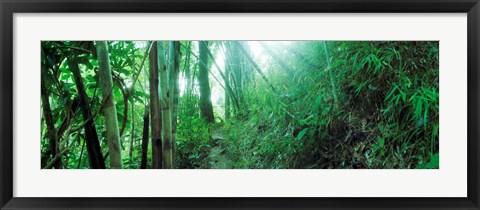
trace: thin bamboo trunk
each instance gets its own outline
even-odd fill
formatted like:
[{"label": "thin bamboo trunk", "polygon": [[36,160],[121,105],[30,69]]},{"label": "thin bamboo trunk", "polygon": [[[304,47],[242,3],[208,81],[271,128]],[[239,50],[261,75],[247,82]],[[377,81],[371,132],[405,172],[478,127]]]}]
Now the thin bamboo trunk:
[{"label": "thin bamboo trunk", "polygon": [[[231,63],[231,57],[227,55],[226,54],[225,63],[225,76],[224,80],[225,86],[229,85],[230,87],[230,74],[232,66]],[[229,119],[230,117],[230,96],[229,91],[225,90],[224,95],[225,93],[225,105],[224,110],[225,120]]]},{"label": "thin bamboo trunk", "polygon": [[175,155],[176,135],[177,126],[178,108],[180,92],[179,82],[180,66],[181,51],[180,50],[180,41],[175,41],[174,44],[175,51],[174,54],[174,90],[173,107],[172,118],[172,158],[173,166],[175,166]]},{"label": "thin bamboo trunk", "polygon": [[[241,69],[240,70],[240,65],[245,65],[240,62],[241,55],[239,55],[237,51],[237,47],[232,43],[236,41],[229,41],[224,43],[224,45],[227,63],[226,62],[226,67],[230,67],[229,71],[228,80],[228,84],[231,90],[229,93],[229,97],[233,103],[233,113],[237,116],[239,115],[240,111],[243,106],[243,97],[241,89],[238,80],[238,73]],[[226,75],[224,79],[226,79]]]},{"label": "thin bamboo trunk", "polygon": [[[199,73],[198,78],[200,89],[200,105],[199,103],[201,116],[207,123],[213,123],[214,121],[213,109],[211,99],[211,92],[209,83],[208,72],[208,66],[204,65],[199,65]],[[199,41],[199,61],[205,64],[208,64],[208,52],[209,54],[208,46],[208,42],[204,41]]]},{"label": "thin bamboo trunk", "polygon": [[110,160],[110,168],[117,169],[122,169],[122,160],[120,146],[120,138],[118,124],[117,113],[115,103],[113,96],[110,92],[113,86],[112,73],[110,67],[110,61],[108,53],[108,47],[106,41],[98,41],[96,44],[98,61],[99,67],[98,73],[100,74],[99,81],[103,96],[107,97],[103,105],[103,111],[105,119],[106,131],[106,136],[108,144]]},{"label": "thin bamboo trunk", "polygon": [[162,153],[162,141],[161,137],[162,123],[162,118],[160,105],[159,94],[159,83],[157,49],[157,45],[153,43],[152,49],[149,55],[149,59],[150,67],[149,65],[150,73],[150,87],[149,85],[150,93],[150,109],[151,119],[152,151],[152,160],[153,164],[152,168],[161,169],[163,164]]},{"label": "thin bamboo trunk", "polygon": [[[45,84],[46,74],[47,74],[46,70],[45,65],[42,64],[42,71],[41,88],[42,110],[45,121],[45,123],[47,127],[47,135],[49,139],[50,149],[52,157],[53,159],[58,153],[59,155],[58,141],[57,132],[54,125],[54,122],[50,106],[49,97],[48,91]],[[61,159],[58,159],[53,165],[53,167],[57,169],[61,169],[62,168],[62,164]]]},{"label": "thin bamboo trunk", "polygon": [[142,143],[141,162],[141,169],[145,169],[147,168],[148,150],[149,129],[149,110],[147,106],[145,106],[145,109],[143,118],[143,122]]},{"label": "thin bamboo trunk", "polygon": [[95,126],[94,125],[93,120],[91,120],[91,110],[88,101],[88,99],[78,65],[77,61],[73,57],[66,60],[69,68],[73,74],[79,97],[79,105],[82,112],[83,120],[88,122],[84,124],[86,139],[86,143],[88,155],[89,160],[90,168],[97,169],[104,169],[106,168],[99,142]]},{"label": "thin bamboo trunk", "polygon": [[133,150],[135,135],[135,127],[134,110],[134,104],[132,100],[131,111],[131,139],[130,144],[129,159],[131,162],[133,154]]},{"label": "thin bamboo trunk", "polygon": [[85,146],[85,140],[84,138],[82,145],[81,151],[78,162],[77,169],[81,169],[80,168],[82,162],[83,154]]},{"label": "thin bamboo trunk", "polygon": [[[205,45],[206,51],[206,52],[211,59],[216,68],[217,68],[218,72],[223,79],[226,80],[226,76],[224,74],[221,70],[214,57],[206,45],[206,41],[203,45]],[[213,77],[217,80],[218,84],[223,87],[223,89],[228,91],[233,94],[233,90],[230,85],[231,84],[225,83],[225,86],[223,86],[220,82],[215,76],[214,74],[209,71]],[[205,63],[202,59],[200,59],[200,63],[208,70],[208,58]],[[232,98],[234,102],[234,103],[238,108],[239,104],[239,103],[236,97],[232,95],[233,96]]]},{"label": "thin bamboo trunk", "polygon": [[[165,55],[164,42],[157,42],[158,60],[158,66],[160,77],[160,89],[161,93],[160,100],[162,112],[162,120],[163,154],[163,168],[170,169],[173,167],[172,154],[172,119],[171,106],[173,102],[172,98],[173,90],[173,82],[171,82],[173,75],[173,70],[174,62],[169,61],[167,69]],[[174,50],[173,47],[173,43],[169,42],[169,57],[173,57],[173,53],[170,52]]]}]

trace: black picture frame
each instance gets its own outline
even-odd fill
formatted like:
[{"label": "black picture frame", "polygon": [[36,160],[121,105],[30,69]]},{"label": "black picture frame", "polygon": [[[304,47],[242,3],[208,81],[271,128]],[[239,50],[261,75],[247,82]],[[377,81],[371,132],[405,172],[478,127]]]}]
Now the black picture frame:
[{"label": "black picture frame", "polygon": [[[479,134],[479,76],[479,19],[480,7],[479,0],[316,0],[174,0],[73,0],[0,0],[1,21],[0,92],[0,205],[1,209],[168,209],[374,209],[479,209],[479,158],[480,150],[478,142]],[[468,186],[468,196],[464,198],[304,198],[40,198],[12,197],[13,189],[13,112],[15,108],[13,101],[13,13],[131,13],[201,13],[205,12],[222,13],[255,13],[259,12],[274,13],[284,12],[291,13],[399,13],[467,13],[468,23]]]}]

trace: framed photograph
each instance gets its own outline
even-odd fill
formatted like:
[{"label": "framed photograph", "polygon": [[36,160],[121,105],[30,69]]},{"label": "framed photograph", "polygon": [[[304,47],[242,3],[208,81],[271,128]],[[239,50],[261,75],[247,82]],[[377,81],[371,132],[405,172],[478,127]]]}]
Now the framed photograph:
[{"label": "framed photograph", "polygon": [[305,209],[479,209],[479,146],[478,142],[479,48],[479,0],[451,0],[387,1],[355,0],[323,1],[262,0],[256,1],[184,0],[177,1],[157,0],[134,1],[130,0],[68,1],[63,0],[15,1],[1,0],[1,45],[0,120],[0,209]]}]

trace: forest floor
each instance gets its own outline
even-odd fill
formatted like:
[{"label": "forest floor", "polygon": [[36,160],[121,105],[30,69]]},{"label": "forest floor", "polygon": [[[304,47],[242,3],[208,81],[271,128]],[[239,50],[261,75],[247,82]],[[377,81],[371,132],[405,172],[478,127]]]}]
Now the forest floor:
[{"label": "forest floor", "polygon": [[208,157],[209,158],[210,168],[215,169],[226,169],[233,168],[233,161],[229,159],[228,155],[227,154],[226,148],[223,147],[224,143],[226,140],[223,130],[221,128],[217,128],[212,131],[212,138],[215,142],[214,146],[210,149],[210,153]]}]

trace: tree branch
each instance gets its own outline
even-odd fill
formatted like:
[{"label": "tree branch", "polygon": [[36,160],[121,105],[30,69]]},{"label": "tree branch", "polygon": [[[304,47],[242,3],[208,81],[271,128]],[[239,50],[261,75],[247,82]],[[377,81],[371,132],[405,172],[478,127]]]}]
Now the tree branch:
[{"label": "tree branch", "polygon": [[54,165],[61,157],[61,156],[69,150],[72,148],[70,147],[68,147],[66,148],[59,153],[55,155],[55,157],[44,167],[41,169],[51,169]]}]

